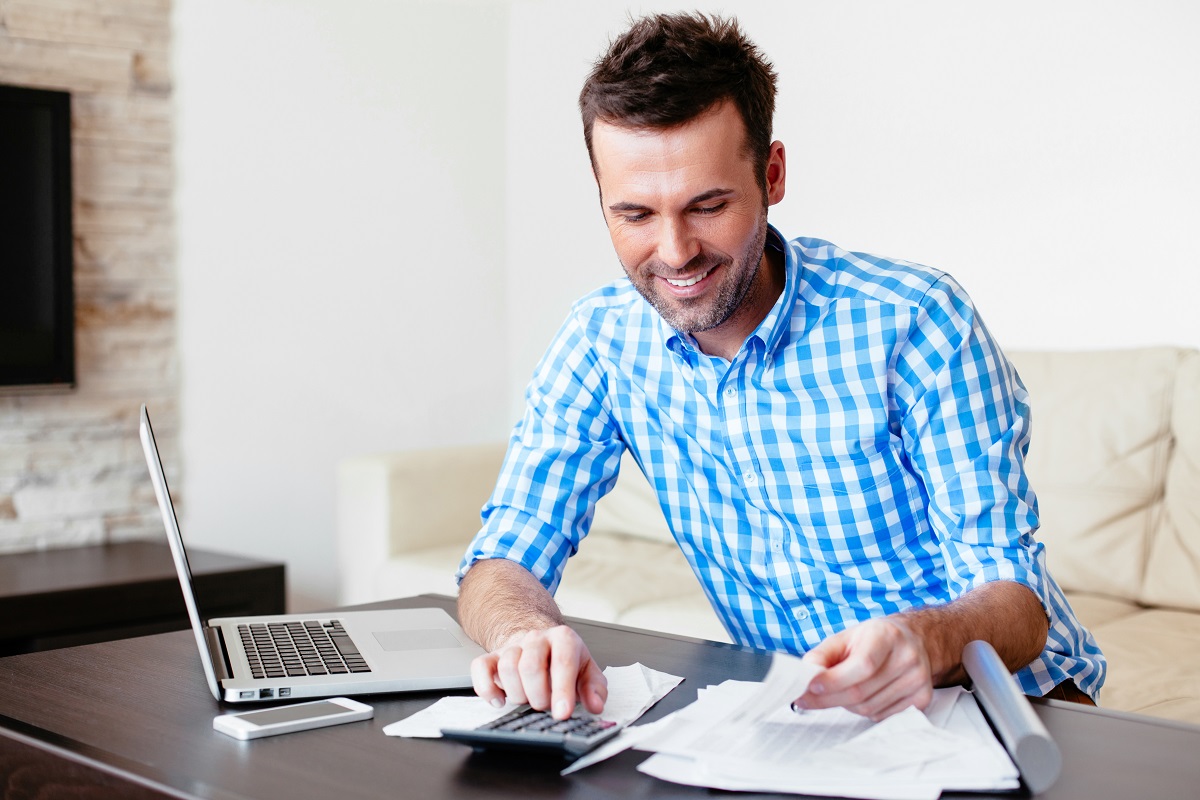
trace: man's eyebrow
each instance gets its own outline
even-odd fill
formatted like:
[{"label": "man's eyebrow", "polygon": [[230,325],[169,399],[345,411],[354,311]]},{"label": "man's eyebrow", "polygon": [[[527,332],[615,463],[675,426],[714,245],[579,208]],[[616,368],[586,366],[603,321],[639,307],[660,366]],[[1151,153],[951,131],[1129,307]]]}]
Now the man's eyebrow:
[{"label": "man's eyebrow", "polygon": [[734,190],[725,188],[713,188],[702,193],[692,198],[687,205],[694,205],[706,202],[710,200],[724,195],[731,194]]},{"label": "man's eyebrow", "polygon": [[643,211],[648,210],[646,206],[630,202],[621,202],[608,205],[609,211],[618,212]]},{"label": "man's eyebrow", "polygon": [[[689,199],[686,205],[689,206],[700,204],[708,201],[712,199],[732,193],[733,189],[721,188],[713,188],[697,195]],[[630,202],[618,202],[608,206],[609,211],[620,213],[634,211],[644,211],[649,210],[649,207],[642,204]]]}]

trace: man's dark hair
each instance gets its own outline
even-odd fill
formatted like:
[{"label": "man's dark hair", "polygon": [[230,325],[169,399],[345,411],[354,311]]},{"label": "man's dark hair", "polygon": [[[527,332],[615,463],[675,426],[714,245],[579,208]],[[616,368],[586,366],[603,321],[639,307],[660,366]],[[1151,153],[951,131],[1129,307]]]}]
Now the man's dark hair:
[{"label": "man's dark hair", "polygon": [[631,128],[669,128],[693,120],[723,101],[731,100],[739,112],[746,128],[746,146],[761,187],[766,188],[766,166],[770,150],[776,81],[776,74],[759,50],[742,32],[735,19],[695,14],[655,14],[634,21],[629,29],[611,43],[607,51],[597,60],[583,87],[579,100],[588,152],[595,170],[592,136],[595,120]]}]

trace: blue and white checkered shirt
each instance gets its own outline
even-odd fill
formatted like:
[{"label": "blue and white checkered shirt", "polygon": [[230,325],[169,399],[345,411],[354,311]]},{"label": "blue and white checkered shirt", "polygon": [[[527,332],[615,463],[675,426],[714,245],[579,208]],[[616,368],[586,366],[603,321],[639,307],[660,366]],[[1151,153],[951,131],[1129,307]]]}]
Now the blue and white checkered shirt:
[{"label": "blue and white checkered shirt", "polygon": [[755,648],[803,653],[827,636],[857,622],[917,606],[945,603],[986,582],[1006,579],[1026,585],[1040,598],[1051,622],[1043,656],[1017,673],[1024,691],[1040,696],[1068,677],[1094,697],[1105,677],[1105,661],[1092,635],[1079,624],[1045,566],[1043,547],[1032,535],[1038,524],[1036,500],[1022,467],[1030,433],[1027,391],[988,333],[964,291],[949,275],[922,267],[844,251],[819,239],[802,238],[786,244],[772,227],[768,242],[785,253],[786,285],[777,302],[731,362],[701,353],[692,337],[674,331],[624,278],[579,300],[538,366],[527,391],[527,410],[513,432],[503,470],[458,575],[480,559],[505,558],[520,563],[553,592],[591,522],[594,505],[614,485],[622,452],[628,447],[655,489],[671,530],[733,640]]}]

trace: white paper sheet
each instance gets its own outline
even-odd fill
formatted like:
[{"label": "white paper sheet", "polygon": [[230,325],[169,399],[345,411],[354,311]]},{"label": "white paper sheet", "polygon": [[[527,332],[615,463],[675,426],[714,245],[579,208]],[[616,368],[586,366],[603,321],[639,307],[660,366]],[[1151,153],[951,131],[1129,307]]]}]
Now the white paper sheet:
[{"label": "white paper sheet", "polygon": [[764,780],[752,786],[743,780],[709,772],[704,764],[686,757],[667,754],[655,754],[640,765],[637,770],[654,777],[674,783],[733,791],[767,791],[785,793],[799,793],[818,796],[862,798],[866,800],[938,800],[942,790],[940,786],[916,784],[883,788],[875,781],[861,783],[854,780],[853,776],[845,776],[836,782],[821,784],[812,781],[799,784],[789,780],[776,785]]},{"label": "white paper sheet", "polygon": [[[601,718],[625,725],[635,720],[682,681],[680,677],[650,669],[639,663],[621,667],[608,667],[604,671],[608,684],[609,696]],[[385,727],[383,731],[386,735],[416,738],[440,738],[442,728],[474,728],[498,718],[515,707],[511,705],[498,709],[476,696],[452,696],[442,698],[425,709]]]},{"label": "white paper sheet", "polygon": [[636,662],[626,667],[608,667],[603,671],[608,682],[608,697],[601,718],[626,726],[637,719],[646,711],[682,682],[683,678],[654,670]]},{"label": "white paper sheet", "polygon": [[516,706],[509,705],[498,709],[476,696],[449,696],[440,699],[430,706],[408,717],[386,726],[383,731],[386,735],[413,738],[440,738],[442,728],[474,728],[498,718]]}]

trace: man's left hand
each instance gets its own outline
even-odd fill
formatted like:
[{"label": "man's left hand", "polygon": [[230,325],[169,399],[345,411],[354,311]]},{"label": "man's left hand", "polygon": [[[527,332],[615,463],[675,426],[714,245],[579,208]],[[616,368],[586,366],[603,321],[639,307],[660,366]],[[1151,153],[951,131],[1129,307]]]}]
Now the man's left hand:
[{"label": "man's left hand", "polygon": [[812,680],[806,692],[793,703],[796,709],[813,709],[842,707],[878,722],[913,705],[923,711],[933,699],[933,683],[930,660],[922,640],[902,619],[892,616],[867,621],[828,637],[804,656],[804,660],[825,667],[824,671]]}]

